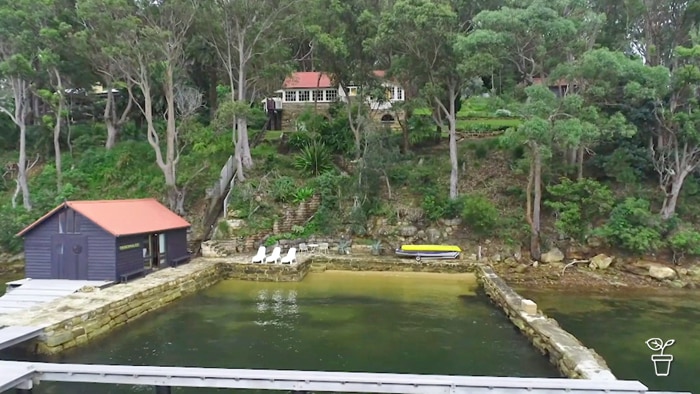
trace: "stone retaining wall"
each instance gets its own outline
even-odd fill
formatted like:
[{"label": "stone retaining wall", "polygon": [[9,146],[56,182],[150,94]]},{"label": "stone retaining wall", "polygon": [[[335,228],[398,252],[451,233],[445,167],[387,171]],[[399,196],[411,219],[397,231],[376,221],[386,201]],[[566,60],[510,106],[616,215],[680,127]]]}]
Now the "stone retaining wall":
[{"label": "stone retaining wall", "polygon": [[269,282],[301,282],[308,272],[311,266],[311,259],[301,260],[295,265],[267,264],[237,263],[229,263],[220,265],[222,276],[227,279],[234,279]]},{"label": "stone retaining wall", "polygon": [[75,293],[36,308],[16,313],[0,316],[0,326],[32,326],[45,327],[44,333],[39,339],[32,341],[28,344],[33,352],[41,354],[55,354],[88,342],[185,296],[192,294],[217,282],[222,278],[218,264],[200,259],[196,259],[189,263],[175,268],[166,268],[134,281],[102,289]]},{"label": "stone retaining wall", "polygon": [[562,374],[570,378],[600,380],[616,380],[603,358],[593,350],[584,346],[578,339],[560,327],[554,319],[549,318],[536,308],[535,304],[519,295],[498,276],[490,266],[480,265],[477,274],[478,280],[486,294],[504,311],[509,318],[542,354],[548,356],[552,364],[556,366]]},{"label": "stone retaining wall", "polygon": [[318,255],[313,257],[312,271],[339,270],[362,271],[392,271],[415,272],[450,273],[472,273],[476,271],[476,264],[469,262],[457,262],[446,260],[429,260],[418,262],[412,259],[404,259],[382,256],[373,256],[369,255],[360,257],[356,257],[337,255]]}]

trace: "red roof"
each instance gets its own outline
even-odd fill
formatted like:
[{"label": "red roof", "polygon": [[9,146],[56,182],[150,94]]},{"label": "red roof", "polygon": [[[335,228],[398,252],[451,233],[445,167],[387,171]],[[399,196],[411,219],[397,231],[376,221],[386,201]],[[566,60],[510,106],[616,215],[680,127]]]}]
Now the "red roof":
[{"label": "red roof", "polygon": [[188,222],[153,198],[145,199],[111,200],[76,201],[68,201],[55,208],[21,231],[17,235],[22,236],[63,208],[71,208],[99,226],[106,231],[117,237],[122,236],[147,233],[154,233],[163,231],[191,227]]},{"label": "red roof", "polygon": [[283,84],[283,89],[303,89],[326,88],[330,88],[335,87],[330,78],[326,73],[316,72],[294,72],[292,75],[286,78]]}]

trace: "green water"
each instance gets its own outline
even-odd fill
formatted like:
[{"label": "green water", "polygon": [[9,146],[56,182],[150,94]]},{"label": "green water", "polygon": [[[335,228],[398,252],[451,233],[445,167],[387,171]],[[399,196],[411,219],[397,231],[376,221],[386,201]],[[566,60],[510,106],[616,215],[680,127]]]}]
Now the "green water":
[{"label": "green water", "polygon": [[[301,283],[272,283],[225,281],[138,321],[82,349],[63,355],[59,362],[212,367],[382,372],[403,373],[552,377],[560,375],[485,297],[475,293],[476,285],[471,275],[393,274],[377,273],[328,272],[310,275]],[[150,388],[42,383],[35,393],[113,393],[152,392]],[[218,391],[199,389],[178,389],[177,393],[201,393]],[[4,354],[3,359],[23,357],[17,354]]]},{"label": "green water", "polygon": [[[519,292],[537,302],[540,308],[559,322],[562,327],[576,336],[587,346],[595,349],[607,362],[612,371],[619,379],[638,380],[653,390],[682,391],[700,393],[700,293],[686,291],[661,293],[646,291],[630,292],[601,295],[579,294],[564,294],[552,292],[541,292],[524,290]],[[651,357],[654,352],[647,347],[645,340],[655,337],[665,340],[675,339],[675,343],[663,352],[674,356],[668,377],[656,377]]]}]

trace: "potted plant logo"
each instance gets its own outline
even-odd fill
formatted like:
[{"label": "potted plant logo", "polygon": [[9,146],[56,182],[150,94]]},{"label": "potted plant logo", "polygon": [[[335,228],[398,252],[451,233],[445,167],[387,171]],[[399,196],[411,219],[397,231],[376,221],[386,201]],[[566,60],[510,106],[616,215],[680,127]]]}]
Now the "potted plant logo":
[{"label": "potted plant logo", "polygon": [[671,339],[665,342],[659,338],[651,338],[646,341],[646,344],[652,351],[659,352],[659,354],[655,354],[650,357],[654,365],[655,373],[656,376],[668,376],[670,372],[671,363],[673,360],[673,355],[668,354],[664,354],[664,350],[675,343],[675,339]]}]

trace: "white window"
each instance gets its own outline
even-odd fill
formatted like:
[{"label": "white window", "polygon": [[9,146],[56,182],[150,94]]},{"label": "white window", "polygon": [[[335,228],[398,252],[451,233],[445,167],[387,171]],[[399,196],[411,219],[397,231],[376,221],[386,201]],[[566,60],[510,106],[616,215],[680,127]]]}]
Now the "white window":
[{"label": "white window", "polygon": [[324,101],[323,92],[323,90],[314,90],[313,93],[313,101]]},{"label": "white window", "polygon": [[160,254],[164,254],[166,251],[166,238],[164,233],[160,233],[162,234],[159,234],[159,252]]},{"label": "white window", "polygon": [[398,88],[396,89],[397,95],[396,100],[403,101],[404,99],[404,90],[402,88]]},{"label": "white window", "polygon": [[285,101],[288,102],[292,102],[297,101],[296,98],[296,91],[285,91],[284,98]]},{"label": "white window", "polygon": [[310,101],[310,91],[306,90],[303,90],[298,92],[298,101],[302,102],[306,102]]},{"label": "white window", "polygon": [[326,90],[325,91],[325,101],[327,101],[332,102],[337,100],[338,96],[338,91],[333,89],[328,89]]},{"label": "white window", "polygon": [[352,97],[357,95],[358,89],[357,87],[349,87],[348,90],[348,96],[350,96]]}]

